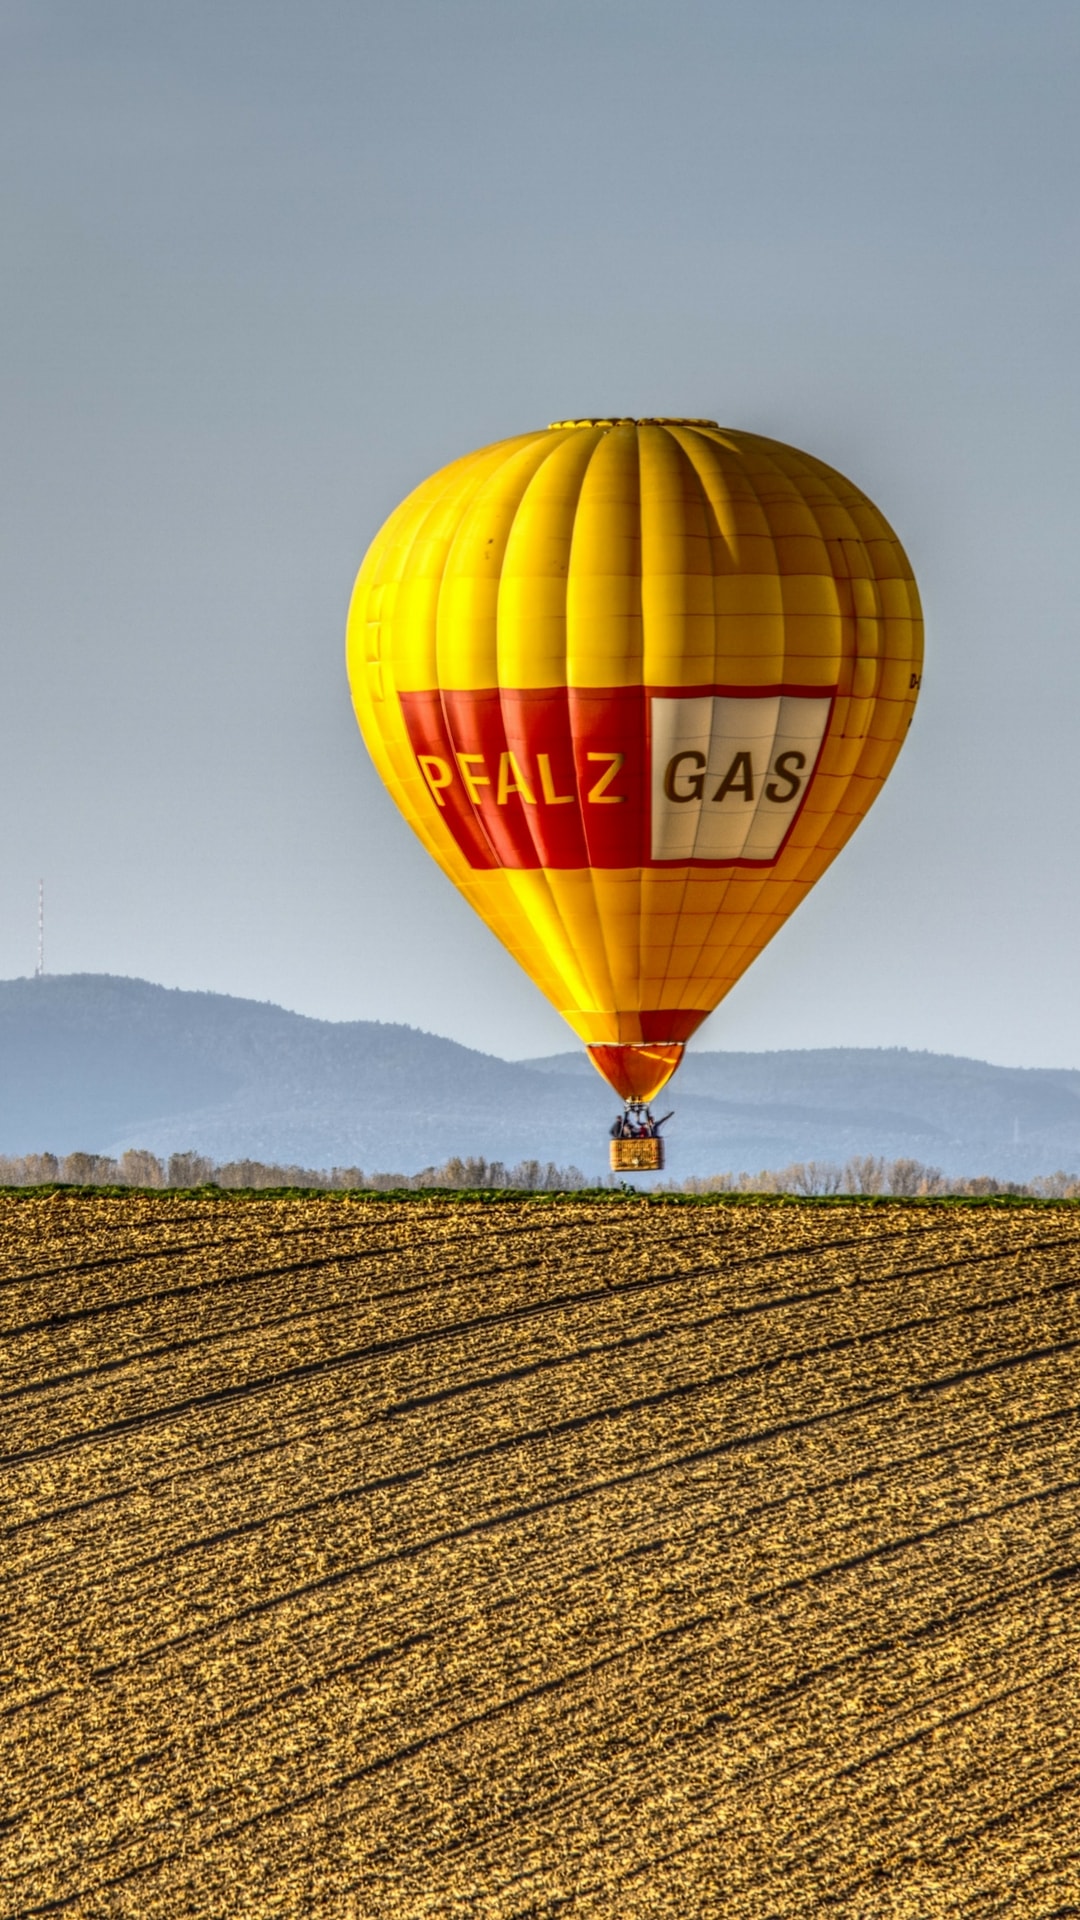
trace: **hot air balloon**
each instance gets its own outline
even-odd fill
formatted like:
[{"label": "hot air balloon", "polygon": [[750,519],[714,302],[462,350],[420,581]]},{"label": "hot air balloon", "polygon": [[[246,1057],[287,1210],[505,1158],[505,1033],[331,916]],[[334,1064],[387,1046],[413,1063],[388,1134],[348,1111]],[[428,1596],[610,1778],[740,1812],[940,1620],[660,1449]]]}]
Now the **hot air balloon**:
[{"label": "hot air balloon", "polygon": [[922,620],[914,573],[892,528],[861,490],[818,459],[781,443],[695,418],[567,420],[490,445],[443,468],[408,496],[373,539],[350,602],[347,650],[351,688],[362,734],[387,788],[430,853],[571,1026],[627,1109],[612,1145],[613,1165],[662,1166],[663,1148],[649,1105],[677,1067],[689,1037],[733,986],[840,851],[876,797],[907,733],[921,680]]}]

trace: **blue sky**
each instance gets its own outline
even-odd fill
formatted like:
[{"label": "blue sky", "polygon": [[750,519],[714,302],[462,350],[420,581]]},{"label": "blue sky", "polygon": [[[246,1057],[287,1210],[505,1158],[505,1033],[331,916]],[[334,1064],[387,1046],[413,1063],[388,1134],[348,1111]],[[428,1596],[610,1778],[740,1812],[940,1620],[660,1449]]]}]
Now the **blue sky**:
[{"label": "blue sky", "polygon": [[314,1014],[406,1020],[509,1055],[557,1049],[567,1030],[431,865],[383,795],[355,730],[344,678],[341,632],[353,574],[381,518],[422,476],[472,446],[574,413],[699,413],[804,446],[845,471],[877,500],[909,547],[928,614],[927,675],[909,743],[873,815],[810,899],[702,1032],[706,1047],[906,1044],[1021,1064],[1080,1066],[1080,846],[1077,401],[1080,16],[1075,5],[778,0],[733,4],[395,0],[395,5],[10,1],[0,31],[5,294],[2,302],[4,699],[0,704],[0,974],[33,969],[37,877],[46,876],[50,971],[103,970],[272,999]]}]

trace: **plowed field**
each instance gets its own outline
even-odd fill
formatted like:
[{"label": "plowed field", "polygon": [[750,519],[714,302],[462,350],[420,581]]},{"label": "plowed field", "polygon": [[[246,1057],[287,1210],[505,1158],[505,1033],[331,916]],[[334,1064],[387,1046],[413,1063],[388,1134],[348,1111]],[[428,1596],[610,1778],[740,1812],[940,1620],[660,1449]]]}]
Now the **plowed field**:
[{"label": "plowed field", "polygon": [[730,1917],[747,1920],[1080,1914],[1080,1210],[1067,1207],[950,1208],[233,1199],[64,1195],[0,1199],[3,1525],[0,1914],[146,1917],[311,1915],[336,1920]]}]

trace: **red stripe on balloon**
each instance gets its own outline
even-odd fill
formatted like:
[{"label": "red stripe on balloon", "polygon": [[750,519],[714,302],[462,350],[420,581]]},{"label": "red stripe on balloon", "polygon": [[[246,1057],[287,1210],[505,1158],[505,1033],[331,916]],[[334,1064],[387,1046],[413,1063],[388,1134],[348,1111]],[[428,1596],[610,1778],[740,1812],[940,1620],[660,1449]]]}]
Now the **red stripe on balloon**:
[{"label": "red stripe on balloon", "polygon": [[768,859],[652,860],[651,852],[649,770],[649,701],[656,695],[690,698],[703,694],[749,699],[787,694],[819,699],[835,690],[787,684],[748,688],[698,687],[681,688],[429,690],[398,695],[412,750],[447,828],[472,869],[614,869],[690,865],[764,868],[775,864],[804,802],[816,767],[812,769],[781,844]]}]

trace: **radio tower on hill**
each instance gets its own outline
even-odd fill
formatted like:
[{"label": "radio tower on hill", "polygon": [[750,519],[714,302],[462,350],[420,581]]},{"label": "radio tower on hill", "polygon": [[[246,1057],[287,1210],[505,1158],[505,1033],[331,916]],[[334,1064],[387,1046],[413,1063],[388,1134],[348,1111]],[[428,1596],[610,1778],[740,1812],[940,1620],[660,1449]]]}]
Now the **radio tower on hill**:
[{"label": "radio tower on hill", "polygon": [[37,940],[37,962],[34,976],[39,979],[43,978],[45,974],[44,917],[44,880],[39,878],[38,895]]}]

